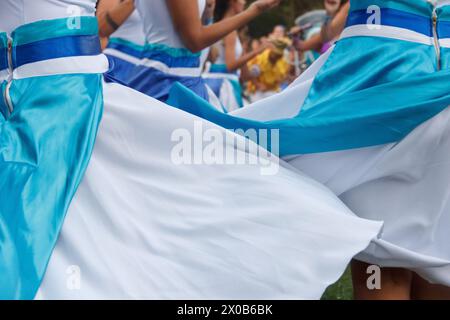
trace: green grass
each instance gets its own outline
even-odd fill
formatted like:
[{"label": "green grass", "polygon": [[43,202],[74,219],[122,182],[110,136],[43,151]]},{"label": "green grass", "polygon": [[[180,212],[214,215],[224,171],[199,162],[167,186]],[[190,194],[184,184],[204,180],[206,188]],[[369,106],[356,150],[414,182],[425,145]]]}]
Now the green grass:
[{"label": "green grass", "polygon": [[322,298],[322,300],[353,300],[353,290],[351,278],[351,273],[349,268],[339,281],[335,284],[329,287]]}]

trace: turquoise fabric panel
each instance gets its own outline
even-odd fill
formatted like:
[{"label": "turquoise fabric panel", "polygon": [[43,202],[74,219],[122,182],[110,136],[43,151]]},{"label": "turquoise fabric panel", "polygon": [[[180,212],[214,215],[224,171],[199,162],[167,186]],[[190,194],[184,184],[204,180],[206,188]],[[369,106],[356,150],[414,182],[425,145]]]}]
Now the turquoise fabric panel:
[{"label": "turquoise fabric panel", "polygon": [[[304,112],[322,102],[331,100],[343,95],[361,91],[384,84],[405,79],[411,79],[433,73],[437,70],[437,63],[435,47],[404,41],[386,38],[366,37],[353,37],[340,40],[328,59],[315,78],[308,97],[305,101],[302,111]],[[399,92],[399,100],[402,95],[409,94],[409,92]]]},{"label": "turquoise fabric panel", "polygon": [[290,119],[263,122],[246,120],[217,112],[200,101],[182,86],[175,86],[171,93],[169,104],[209,120],[229,129],[280,129],[280,140],[279,154],[283,156],[299,154],[335,151],[379,145],[399,141],[419,125],[437,114],[450,105],[450,90],[448,89],[449,69],[438,71],[435,47],[404,41],[385,38],[354,37],[341,40],[316,76],[306,100],[299,115]]},{"label": "turquoise fabric panel", "polygon": [[244,104],[243,102],[242,91],[242,87],[239,81],[233,80],[231,79],[229,80],[233,88],[233,92],[238,106],[242,108]]},{"label": "turquoise fabric panel", "polygon": [[98,35],[98,27],[97,20],[95,17],[84,16],[80,17],[76,17],[51,20],[44,20],[24,25],[16,29],[12,34],[12,38],[14,38],[14,45],[17,46],[23,45],[34,42],[56,38],[71,36],[75,36]]},{"label": "turquoise fabric panel", "polygon": [[450,92],[448,88],[448,80],[450,76],[450,69],[432,74],[425,75],[412,79],[407,78],[332,99],[318,104],[307,112],[303,112],[297,117],[273,121],[254,121],[235,117],[215,110],[191,91],[180,84],[175,85],[171,90],[168,104],[203,118],[231,130],[241,129],[245,130],[254,129],[279,130],[279,144],[278,151],[269,144],[267,149],[281,156],[336,151],[380,145],[399,141],[422,123],[436,115],[450,105]]},{"label": "turquoise fabric panel", "polygon": [[173,48],[168,46],[164,44],[153,44],[149,43],[144,46],[144,51],[150,51],[162,52],[170,56],[177,58],[199,58],[201,55],[201,53],[194,53],[189,50],[185,48]]},{"label": "turquoise fabric panel", "polygon": [[439,16],[439,21],[448,22],[450,22],[450,4],[443,6],[438,8],[437,10],[438,18]]},{"label": "turquoise fabric panel", "polygon": [[4,122],[6,118],[8,113],[8,109],[5,102],[5,98],[4,94],[6,87],[6,81],[1,82],[0,80],[0,125]]},{"label": "turquoise fabric panel", "polygon": [[430,18],[433,10],[433,5],[424,0],[351,0],[351,11],[366,10],[371,6],[377,6],[381,8],[387,8],[399,10],[410,13],[425,16]]},{"label": "turquoise fabric panel", "polygon": [[103,103],[102,90],[102,75],[97,74],[85,75],[63,75],[14,80],[11,87],[11,97],[15,110],[0,125],[0,299],[33,299],[40,285],[53,249],[55,245],[68,208],[87,167],[93,148],[101,116]]},{"label": "turquoise fabric panel", "polygon": [[[443,69],[450,69],[450,48],[442,48],[441,51],[441,64]],[[449,81],[448,79],[449,83],[450,83],[450,78]]]},{"label": "turquoise fabric panel", "polygon": [[108,45],[115,44],[123,46],[129,47],[138,52],[142,52],[143,51],[145,47],[143,45],[139,45],[133,42],[120,38],[109,38],[108,43]]}]

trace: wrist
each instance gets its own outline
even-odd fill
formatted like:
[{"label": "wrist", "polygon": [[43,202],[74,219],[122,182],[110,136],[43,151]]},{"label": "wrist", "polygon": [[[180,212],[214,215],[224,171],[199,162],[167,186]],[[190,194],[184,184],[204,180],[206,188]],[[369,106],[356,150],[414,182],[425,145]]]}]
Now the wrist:
[{"label": "wrist", "polygon": [[252,17],[256,17],[260,15],[264,12],[263,8],[256,3],[252,3],[247,10],[252,16]]}]

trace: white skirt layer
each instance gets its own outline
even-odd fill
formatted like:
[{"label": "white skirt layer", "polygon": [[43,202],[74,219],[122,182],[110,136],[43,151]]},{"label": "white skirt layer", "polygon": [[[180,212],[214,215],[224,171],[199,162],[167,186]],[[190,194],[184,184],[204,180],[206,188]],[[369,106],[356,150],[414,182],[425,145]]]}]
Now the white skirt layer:
[{"label": "white skirt layer", "polygon": [[[382,236],[357,258],[363,261],[387,267],[400,267],[412,269],[431,282],[450,286],[450,107],[416,129],[400,143],[360,149],[290,157],[286,159],[290,164],[327,186],[336,194],[360,217],[385,221]],[[332,48],[285,91],[234,113],[237,116],[264,121],[292,117],[298,114],[314,80],[315,76],[331,53]]]},{"label": "white skirt layer", "polygon": [[[171,135],[175,129],[185,128],[192,132],[194,123],[198,118],[169,107],[153,99],[117,84],[104,84],[105,109],[96,145],[86,175],[72,203],[37,297],[43,299],[318,299],[329,284],[337,280],[352,257],[366,248],[379,232],[382,223],[358,218],[329,190],[283,163],[277,174],[272,176],[261,175],[261,167],[256,165],[176,165],[171,160]],[[210,123],[202,122],[206,129],[224,130]],[[235,149],[239,153],[244,153],[233,145],[223,144],[224,150]]]},{"label": "white skirt layer", "polygon": [[[229,79],[227,77],[231,76],[227,74],[207,73],[203,73],[202,76],[207,82],[209,78],[210,79],[218,79],[223,81],[220,90],[218,98],[220,102],[223,107],[224,111],[229,112],[235,111],[241,107],[236,99],[235,90]],[[239,81],[239,78],[236,79]]]}]

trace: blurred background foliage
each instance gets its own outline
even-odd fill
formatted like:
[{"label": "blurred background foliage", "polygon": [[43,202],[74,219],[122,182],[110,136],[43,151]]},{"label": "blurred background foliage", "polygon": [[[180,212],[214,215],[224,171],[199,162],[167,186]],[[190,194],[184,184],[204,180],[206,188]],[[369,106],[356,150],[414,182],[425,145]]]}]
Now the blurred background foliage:
[{"label": "blurred background foliage", "polygon": [[[271,11],[264,14],[252,22],[249,26],[249,35],[254,38],[260,37],[266,35],[271,32],[274,26],[280,24],[289,27],[293,26],[296,18],[302,14],[315,9],[323,9],[323,0],[283,0],[279,7]],[[255,0],[250,0],[249,4]]]}]

